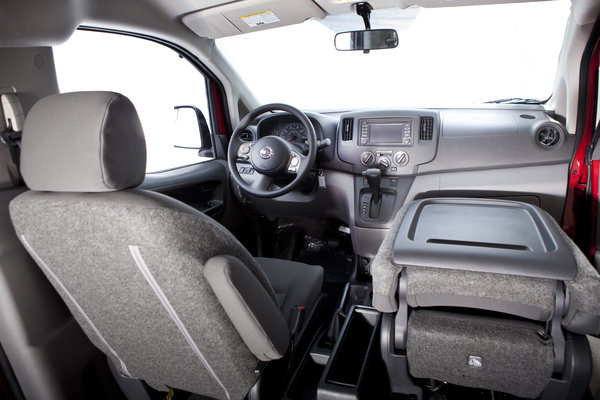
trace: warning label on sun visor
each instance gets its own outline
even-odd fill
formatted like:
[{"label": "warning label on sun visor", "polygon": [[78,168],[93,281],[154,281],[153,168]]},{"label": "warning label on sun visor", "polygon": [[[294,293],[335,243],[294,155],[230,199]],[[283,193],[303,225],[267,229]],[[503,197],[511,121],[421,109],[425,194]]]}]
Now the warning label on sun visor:
[{"label": "warning label on sun visor", "polygon": [[250,27],[255,27],[278,22],[281,20],[271,11],[263,12],[246,16],[239,18],[243,21]]}]

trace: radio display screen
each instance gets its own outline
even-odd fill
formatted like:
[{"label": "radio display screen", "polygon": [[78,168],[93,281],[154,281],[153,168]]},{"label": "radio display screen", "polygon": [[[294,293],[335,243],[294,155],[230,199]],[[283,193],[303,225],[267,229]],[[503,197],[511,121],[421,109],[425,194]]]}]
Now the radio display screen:
[{"label": "radio display screen", "polygon": [[411,145],[412,140],[411,129],[411,121],[399,121],[397,122],[385,122],[387,123],[371,122],[369,125],[369,143],[374,144],[394,144]]}]

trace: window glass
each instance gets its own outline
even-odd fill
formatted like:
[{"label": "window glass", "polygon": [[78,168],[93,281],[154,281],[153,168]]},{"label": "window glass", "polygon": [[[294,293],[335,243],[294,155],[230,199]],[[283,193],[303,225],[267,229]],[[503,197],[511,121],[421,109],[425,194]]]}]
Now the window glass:
[{"label": "window glass", "polygon": [[128,97],[136,107],[145,133],[147,150],[147,172],[153,172],[206,161],[212,157],[200,157],[198,148],[202,147],[198,126],[188,113],[177,112],[174,107],[184,105],[196,106],[209,119],[205,77],[192,65],[172,50],[162,45],[143,39],[114,34],[84,31],[76,31],[72,37],[64,44],[54,47],[54,55],[60,92],[102,90],[118,92]]}]

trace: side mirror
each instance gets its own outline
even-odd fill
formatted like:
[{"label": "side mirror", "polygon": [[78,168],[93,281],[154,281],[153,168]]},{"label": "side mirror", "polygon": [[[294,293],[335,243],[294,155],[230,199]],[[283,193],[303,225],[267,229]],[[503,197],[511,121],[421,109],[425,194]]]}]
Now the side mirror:
[{"label": "side mirror", "polygon": [[212,138],[205,118],[201,110],[194,106],[188,105],[181,105],[173,107],[176,112],[175,123],[175,128],[176,142],[180,144],[173,145],[175,148],[186,149],[197,149],[200,157],[214,157]]},{"label": "side mirror", "polygon": [[335,35],[335,46],[337,50],[342,51],[362,50],[365,51],[380,49],[394,48],[398,46],[398,35],[395,29],[378,29],[374,30],[365,30],[342,32]]}]

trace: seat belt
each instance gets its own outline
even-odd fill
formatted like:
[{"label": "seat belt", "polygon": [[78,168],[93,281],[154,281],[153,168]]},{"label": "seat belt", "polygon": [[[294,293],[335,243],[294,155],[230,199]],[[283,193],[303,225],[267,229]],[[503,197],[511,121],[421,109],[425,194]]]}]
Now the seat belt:
[{"label": "seat belt", "polygon": [[21,178],[20,173],[20,151],[21,137],[24,121],[24,113],[20,101],[16,95],[14,87],[7,89],[0,89],[0,118],[0,141],[9,148],[11,155],[19,173],[19,178]]}]

